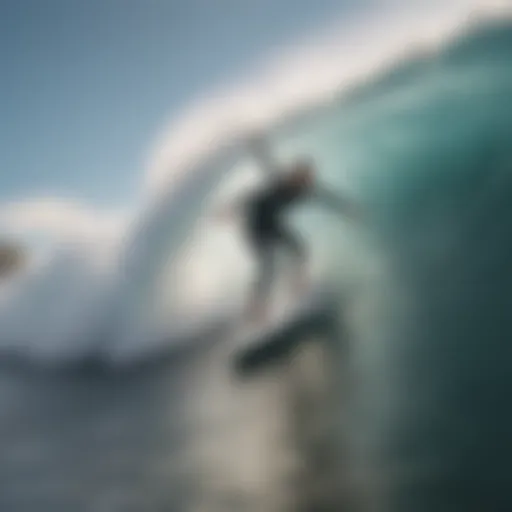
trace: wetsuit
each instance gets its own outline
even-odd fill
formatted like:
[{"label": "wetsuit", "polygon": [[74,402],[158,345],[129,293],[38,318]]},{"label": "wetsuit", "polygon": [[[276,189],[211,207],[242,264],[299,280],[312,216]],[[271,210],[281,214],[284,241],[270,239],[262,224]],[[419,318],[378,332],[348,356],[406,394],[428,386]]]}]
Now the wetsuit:
[{"label": "wetsuit", "polygon": [[301,238],[286,225],[283,219],[283,214],[292,207],[306,201],[313,199],[318,200],[327,205],[339,209],[340,205],[340,198],[327,191],[313,188],[309,189],[303,189],[291,186],[285,180],[278,180],[251,196],[245,203],[246,233],[250,245],[256,256],[259,268],[259,273],[255,286],[254,293],[259,297],[265,294],[272,282],[275,268],[274,255],[274,249],[281,245],[291,253],[298,264],[305,262],[307,254],[306,248]]}]

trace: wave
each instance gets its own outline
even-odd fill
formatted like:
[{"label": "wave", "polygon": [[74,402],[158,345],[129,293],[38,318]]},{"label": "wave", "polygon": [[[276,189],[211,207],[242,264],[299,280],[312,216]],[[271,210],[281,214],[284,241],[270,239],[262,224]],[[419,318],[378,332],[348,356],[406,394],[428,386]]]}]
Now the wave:
[{"label": "wave", "polygon": [[[449,96],[450,86],[468,90],[475,85],[475,77],[488,85],[491,91],[508,80],[503,71],[512,31],[509,21],[501,21],[465,32],[454,39],[450,30],[445,34],[451,38],[443,46],[392,65],[348,90],[339,88],[339,75],[326,66],[326,79],[315,89],[315,94],[299,94],[291,101],[286,97],[280,105],[267,103],[267,116],[247,115],[245,119],[230,117],[233,107],[217,99],[215,106],[191,115],[186,123],[178,123],[172,144],[165,144],[157,151],[151,183],[159,192],[149,194],[139,216],[119,240],[111,244],[90,242],[63,246],[47,261],[40,262],[24,274],[4,284],[1,297],[0,322],[2,326],[0,350],[34,360],[48,362],[78,360],[98,356],[114,362],[134,360],[204,332],[218,316],[236,318],[239,300],[243,293],[243,280],[251,270],[240,246],[233,251],[233,237],[205,243],[209,229],[204,214],[227,180],[251,171],[251,164],[244,150],[244,140],[255,129],[264,130],[275,143],[280,154],[294,152],[300,147],[305,149],[314,142],[326,179],[336,185],[349,186],[353,177],[349,172],[342,177],[335,170],[350,164],[349,146],[343,162],[329,150],[333,136],[353,130],[351,137],[357,137],[357,125],[347,125],[357,110],[359,123],[364,122],[361,112],[378,124],[389,122],[390,110],[382,107],[396,101],[411,112],[418,107],[429,93]],[[303,227],[318,239],[326,258],[333,252],[335,260],[339,253],[330,236],[339,230],[338,225],[322,222],[322,230],[306,219]],[[171,178],[159,171],[170,162],[177,164]],[[198,288],[192,297],[184,299],[195,275]],[[413,118],[411,122],[411,133],[427,119]],[[360,162],[356,182],[364,178],[364,166]],[[322,260],[323,271],[340,271]],[[375,141],[358,140],[359,147],[372,146]],[[467,118],[468,125],[480,122],[475,118]],[[166,299],[160,297],[164,288],[170,293]],[[232,258],[227,271],[225,257]],[[210,134],[216,129],[217,136],[213,141]],[[193,260],[196,266],[185,274]],[[481,101],[477,94],[471,101]],[[268,91],[268,82],[261,88]]]}]

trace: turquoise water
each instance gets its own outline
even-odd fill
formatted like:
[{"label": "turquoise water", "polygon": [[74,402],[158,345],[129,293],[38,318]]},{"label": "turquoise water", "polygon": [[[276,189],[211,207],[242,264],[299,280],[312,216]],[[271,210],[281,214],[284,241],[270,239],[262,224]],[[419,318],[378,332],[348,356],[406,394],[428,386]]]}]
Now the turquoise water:
[{"label": "turquoise water", "polygon": [[[351,331],[352,365],[358,381],[354,397],[353,440],[362,492],[377,510],[510,510],[508,492],[512,478],[509,468],[512,446],[509,439],[512,423],[508,405],[512,390],[512,359],[510,309],[512,237],[512,151],[509,146],[512,134],[512,26],[505,24],[472,34],[436,56],[417,63],[339,105],[333,112],[323,113],[299,135],[301,147],[316,156],[326,181],[351,190],[368,210],[367,232],[350,249],[367,255],[350,263],[361,291],[354,299],[356,312],[346,313]],[[345,248],[341,231],[339,243],[332,246],[342,257]]]}]

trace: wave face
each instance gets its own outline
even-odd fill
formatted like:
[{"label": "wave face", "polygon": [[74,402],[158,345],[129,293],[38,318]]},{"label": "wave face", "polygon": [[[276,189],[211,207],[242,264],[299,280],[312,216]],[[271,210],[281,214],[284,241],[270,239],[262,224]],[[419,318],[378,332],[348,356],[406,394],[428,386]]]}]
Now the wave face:
[{"label": "wave face", "polygon": [[377,245],[386,269],[368,285],[353,327],[358,382],[364,383],[355,417],[363,492],[379,510],[410,511],[483,510],[490,506],[501,511],[511,509],[509,463],[512,452],[509,437],[512,425],[509,403],[512,365],[510,305],[512,238],[512,150],[510,144],[512,128],[509,106],[512,96],[512,27],[505,22],[462,38],[436,56],[396,71],[358,96],[337,141],[351,152],[350,169],[379,221]]},{"label": "wave face", "polygon": [[[268,131],[279,157],[285,160],[299,153],[314,155],[323,182],[353,195],[366,206],[371,221],[364,245],[350,226],[319,210],[306,209],[293,218],[311,244],[315,273],[328,276],[341,286],[359,286],[361,299],[354,311],[354,334],[365,339],[382,332],[391,317],[381,311],[379,286],[397,299],[384,301],[387,307],[400,302],[405,282],[423,279],[434,260],[460,253],[477,217],[475,208],[484,208],[503,188],[506,177],[491,178],[488,170],[505,166],[510,123],[507,106],[512,98],[511,27],[504,22],[475,30],[442,47],[437,53],[414,57],[313,112],[304,120],[285,119],[286,129]],[[79,359],[100,353],[112,359],[135,358],[187,336],[220,314],[235,314],[251,271],[251,261],[235,232],[212,225],[206,214],[217,199],[234,194],[258,181],[257,172],[240,145],[243,132],[220,144],[215,154],[191,166],[183,176],[144,210],[121,244],[111,248],[68,247],[51,261],[10,284],[4,294],[0,318],[3,326],[1,348],[39,359]],[[458,264],[459,279],[471,279]]]}]

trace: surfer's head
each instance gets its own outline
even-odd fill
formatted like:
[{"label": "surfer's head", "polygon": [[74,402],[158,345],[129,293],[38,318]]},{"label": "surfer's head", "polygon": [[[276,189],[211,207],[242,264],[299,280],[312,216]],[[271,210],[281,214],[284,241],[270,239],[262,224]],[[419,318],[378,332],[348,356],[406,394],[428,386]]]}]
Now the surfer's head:
[{"label": "surfer's head", "polygon": [[299,159],[292,164],[290,172],[288,176],[288,180],[291,186],[301,189],[308,189],[312,187],[314,183],[314,179],[315,171],[313,161],[309,158],[304,157]]}]

